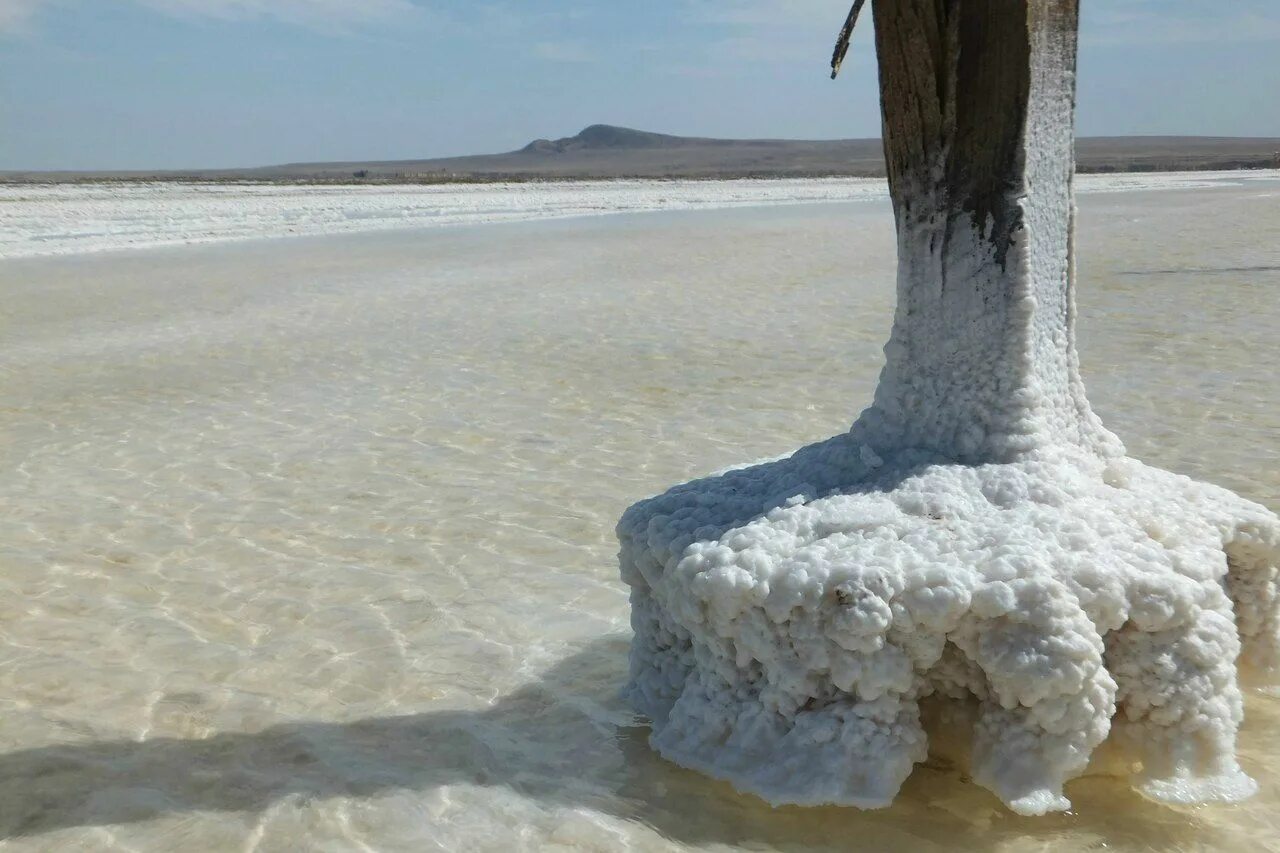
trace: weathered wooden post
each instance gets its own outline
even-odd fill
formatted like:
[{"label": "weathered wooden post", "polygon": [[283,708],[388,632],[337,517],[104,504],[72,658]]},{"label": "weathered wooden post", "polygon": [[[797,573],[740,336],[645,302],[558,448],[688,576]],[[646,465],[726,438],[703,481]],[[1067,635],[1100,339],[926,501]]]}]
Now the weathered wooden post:
[{"label": "weathered wooden post", "polygon": [[1078,375],[1074,344],[1073,272],[1071,268],[1073,131],[1078,0],[882,0],[873,4],[881,83],[885,155],[899,236],[899,302],[885,370],[876,397],[878,441],[933,447],[965,461],[1004,461],[1054,441],[1123,452],[1091,414]]},{"label": "weathered wooden post", "polygon": [[629,697],[653,722],[652,745],[663,755],[778,803],[886,806],[927,747],[917,703],[930,695],[975,709],[972,776],[1016,811],[1031,815],[1069,807],[1062,790],[1109,734],[1141,770],[1134,782],[1148,797],[1181,803],[1241,799],[1256,789],[1235,760],[1235,736],[1243,713],[1236,664],[1273,675],[1280,660],[1280,520],[1256,503],[1132,461],[1088,407],[1075,350],[1072,174],[1078,0],[873,0],[887,166],[898,235],[898,306],[876,397],[848,432],[775,461],[688,483],[629,508],[618,526],[622,577],[631,587],[633,642]]}]

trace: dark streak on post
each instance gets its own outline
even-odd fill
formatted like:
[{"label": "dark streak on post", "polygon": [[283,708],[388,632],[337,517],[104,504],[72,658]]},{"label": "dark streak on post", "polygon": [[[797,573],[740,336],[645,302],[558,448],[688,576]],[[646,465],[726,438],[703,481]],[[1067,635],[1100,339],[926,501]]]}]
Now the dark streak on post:
[{"label": "dark streak on post", "polygon": [[[877,0],[873,4],[882,98],[883,142],[894,208],[900,222],[946,216],[945,241],[956,218],[971,216],[980,227],[991,224],[990,238],[1002,265],[1015,232],[1023,225],[1019,202],[1025,175],[1025,132],[1033,74],[1032,43],[1075,38],[1079,0]],[[1075,74],[1075,50],[1073,45],[1050,53],[1063,61],[1052,73]]]}]

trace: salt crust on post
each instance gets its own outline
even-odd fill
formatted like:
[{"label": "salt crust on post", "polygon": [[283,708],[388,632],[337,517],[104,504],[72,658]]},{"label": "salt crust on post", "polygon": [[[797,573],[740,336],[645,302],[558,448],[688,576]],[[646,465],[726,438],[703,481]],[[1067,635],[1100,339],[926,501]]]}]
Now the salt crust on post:
[{"label": "salt crust on post", "polygon": [[1242,800],[1256,788],[1235,761],[1235,738],[1243,713],[1236,666],[1272,675],[1280,658],[1277,570],[1280,524],[1266,509],[1223,490],[1126,459],[1048,451],[1011,464],[958,465],[921,450],[880,456],[853,431],[779,459],[695,481],[629,508],[619,526],[623,578],[631,587],[633,639],[628,697],[653,722],[652,746],[671,761],[726,780],[775,804],[887,806],[928,746],[917,705],[931,694],[976,705],[971,775],[1016,811],[1030,815],[1068,808],[1061,786],[1084,770],[1092,752],[1106,737],[1143,766],[1136,787],[1153,798],[1182,803]]},{"label": "salt crust on post", "polygon": [[[1240,800],[1257,788],[1236,762],[1235,742],[1242,715],[1241,670],[1272,680],[1280,667],[1280,520],[1264,508],[1227,491],[1131,460],[1089,408],[1076,357],[1071,182],[1076,0],[1028,0],[1023,21],[994,17],[1021,3],[875,0],[887,153],[899,240],[898,307],[875,400],[848,432],[778,459],[695,480],[630,507],[618,525],[622,579],[630,586],[634,638],[627,696],[653,722],[652,746],[667,759],[730,782],[775,804],[887,806],[928,748],[919,702],[931,697],[973,712],[971,775],[1018,813],[1033,815],[1070,807],[1062,791],[1107,738],[1144,795],[1176,804]],[[1008,115],[1011,102],[1020,120],[1005,151],[964,135],[991,133],[985,111]],[[1011,78],[1014,98],[966,85]],[[980,54],[984,39],[995,39],[1002,49]],[[914,66],[933,61],[942,67],[915,75]]]}]

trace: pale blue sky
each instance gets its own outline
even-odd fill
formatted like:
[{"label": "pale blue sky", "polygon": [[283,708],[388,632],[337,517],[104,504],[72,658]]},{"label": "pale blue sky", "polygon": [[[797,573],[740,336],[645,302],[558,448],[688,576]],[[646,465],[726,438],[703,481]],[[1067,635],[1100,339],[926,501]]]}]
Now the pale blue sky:
[{"label": "pale blue sky", "polygon": [[[840,80],[831,83],[824,67],[849,0],[499,0],[0,0],[0,169],[180,168],[253,165],[332,159],[397,159],[510,150],[536,137],[564,137],[596,121],[693,136],[820,138],[877,136],[879,123],[869,26],[862,26]],[[1168,134],[1280,136],[1280,0],[1084,0],[1078,130],[1083,135]]]}]

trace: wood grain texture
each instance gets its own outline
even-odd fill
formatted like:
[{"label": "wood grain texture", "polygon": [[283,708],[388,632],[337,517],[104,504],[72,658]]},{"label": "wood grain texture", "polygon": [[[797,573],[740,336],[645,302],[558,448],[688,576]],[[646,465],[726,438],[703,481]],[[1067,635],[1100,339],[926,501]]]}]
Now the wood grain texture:
[{"label": "wood grain texture", "polygon": [[[1024,177],[1027,113],[1032,106],[1033,64],[1041,75],[1074,75],[1078,0],[876,0],[873,5],[882,100],[883,135],[887,170],[898,221],[921,221],[941,215],[949,219],[965,214],[978,223],[992,223],[991,235],[1001,259],[1021,222],[1018,204]],[[1073,115],[1067,114],[1060,123],[1064,134],[1073,133]],[[1032,50],[1044,52],[1033,63]]]}]

